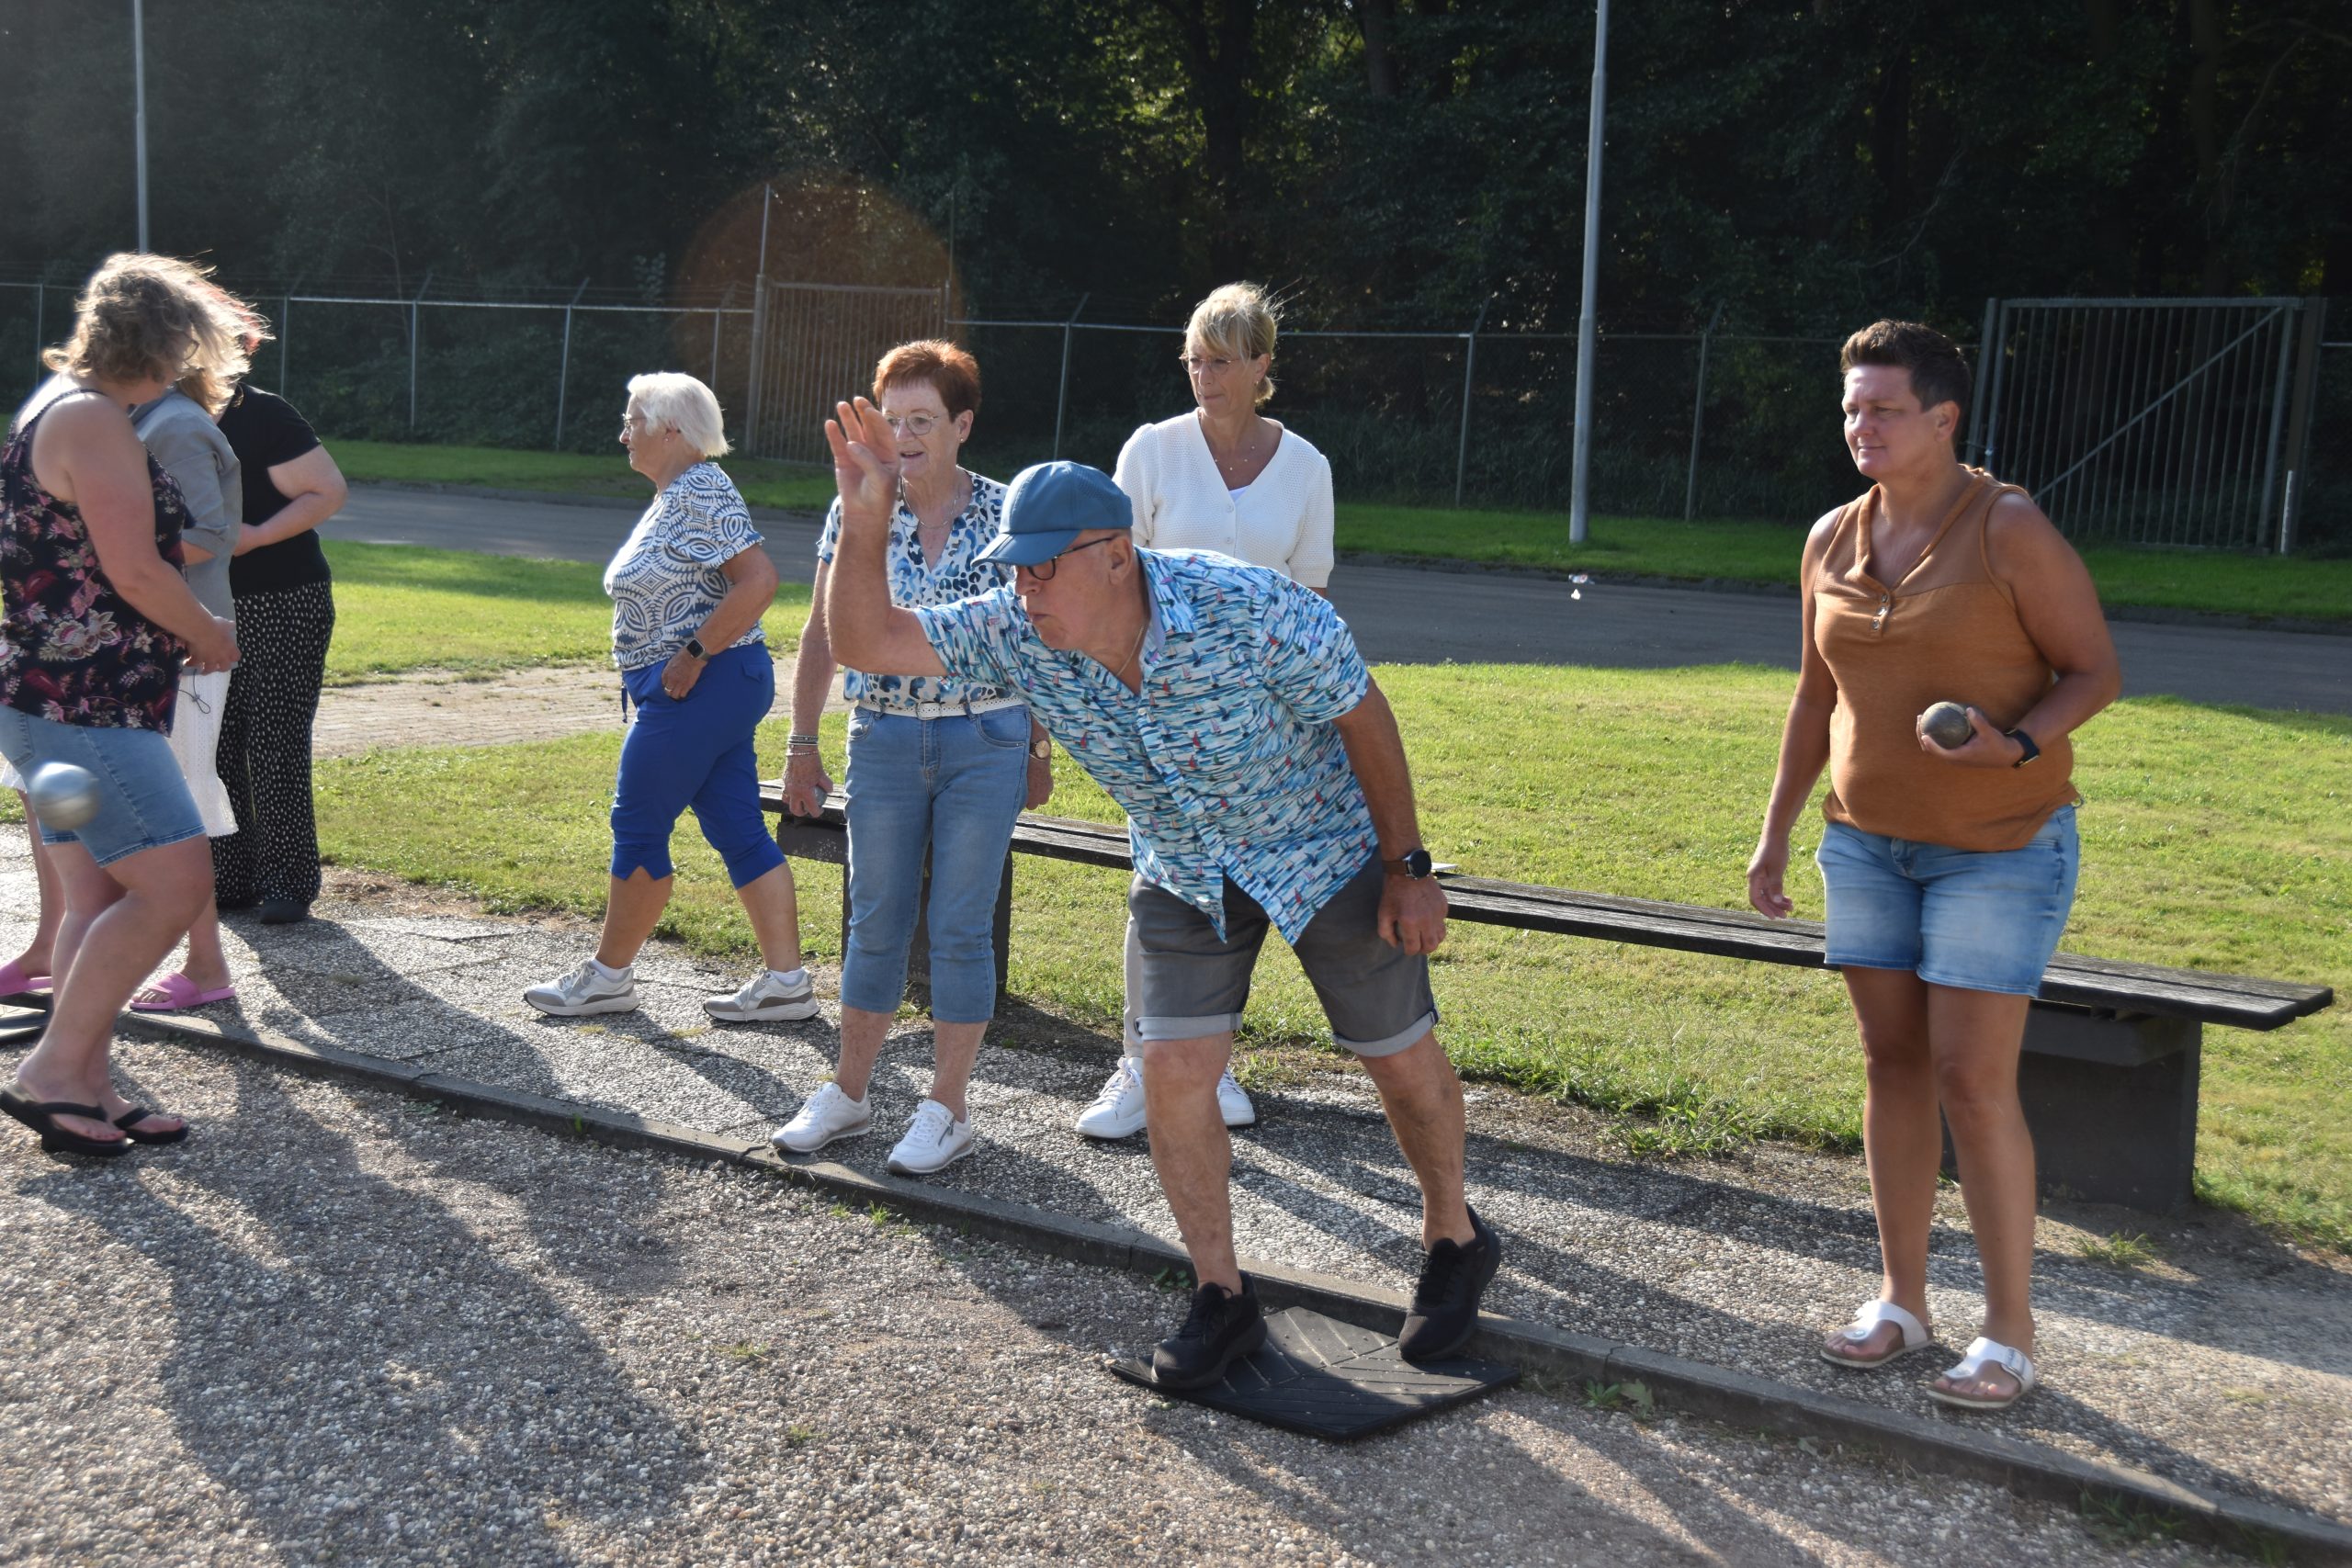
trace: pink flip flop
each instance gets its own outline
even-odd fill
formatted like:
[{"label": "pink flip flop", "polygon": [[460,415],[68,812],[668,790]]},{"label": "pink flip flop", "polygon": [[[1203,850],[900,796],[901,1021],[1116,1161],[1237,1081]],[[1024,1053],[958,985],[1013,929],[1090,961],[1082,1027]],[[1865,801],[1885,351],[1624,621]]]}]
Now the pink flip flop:
[{"label": "pink flip flop", "polygon": [[130,1005],[133,1010],[145,1011],[177,1010],[231,999],[236,995],[233,985],[209,990],[203,989],[183,974],[175,972],[149,984],[134,994]]},{"label": "pink flip flop", "polygon": [[26,995],[46,995],[52,989],[52,976],[32,973],[15,959],[0,965],[0,998]]}]

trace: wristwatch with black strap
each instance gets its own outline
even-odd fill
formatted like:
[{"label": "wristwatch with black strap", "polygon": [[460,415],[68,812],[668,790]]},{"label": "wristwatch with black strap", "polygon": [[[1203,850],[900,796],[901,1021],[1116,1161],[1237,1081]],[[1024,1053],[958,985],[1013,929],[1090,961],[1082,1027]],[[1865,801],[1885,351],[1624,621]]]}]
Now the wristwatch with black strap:
[{"label": "wristwatch with black strap", "polygon": [[2020,757],[2011,764],[2013,768],[2021,768],[2038,759],[2041,754],[2041,750],[2032,738],[2021,728],[2012,728],[2003,732],[2006,738],[2015,740],[2022,749]]},{"label": "wristwatch with black strap", "polygon": [[705,661],[710,657],[698,637],[689,637],[684,647],[684,651],[690,657],[698,661]]},{"label": "wristwatch with black strap", "polygon": [[1417,846],[1397,858],[1383,859],[1381,864],[1387,874],[1416,880],[1428,878],[1433,874],[1434,864],[1432,858],[1425,848]]}]

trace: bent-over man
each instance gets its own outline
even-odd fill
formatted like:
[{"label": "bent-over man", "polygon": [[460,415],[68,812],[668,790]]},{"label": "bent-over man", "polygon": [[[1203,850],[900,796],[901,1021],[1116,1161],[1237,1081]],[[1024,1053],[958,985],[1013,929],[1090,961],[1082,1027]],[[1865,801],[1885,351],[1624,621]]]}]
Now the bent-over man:
[{"label": "bent-over man", "polygon": [[827,425],[842,500],[842,526],[826,602],[834,650],[847,663],[868,671],[969,678],[1021,693],[1050,733],[1129,814],[1135,870],[1129,937],[1152,1158],[1200,1283],[1184,1325],[1153,1356],[1158,1381],[1176,1388],[1208,1385],[1265,1337],[1255,1290],[1238,1272],[1231,1231],[1228,1136],[1215,1097],[1268,927],[1290,941],[1340,1042],[1362,1059],[1422,1190],[1425,1260],[1400,1344],[1408,1359],[1442,1359],[1465,1344],[1500,1255],[1498,1237],[1464,1202],[1463,1092],[1437,1038],[1426,955],[1443,941],[1446,907],[1419,833],[1407,761],[1394,716],[1342,622],[1321,597],[1276,573],[1208,552],[1139,549],[1131,537],[1132,503],[1101,471],[1063,461],[1027,468],[1012,481],[988,558],[1018,568],[1012,586],[917,611],[889,604],[884,554],[897,487],[896,446],[878,412],[861,398]]}]

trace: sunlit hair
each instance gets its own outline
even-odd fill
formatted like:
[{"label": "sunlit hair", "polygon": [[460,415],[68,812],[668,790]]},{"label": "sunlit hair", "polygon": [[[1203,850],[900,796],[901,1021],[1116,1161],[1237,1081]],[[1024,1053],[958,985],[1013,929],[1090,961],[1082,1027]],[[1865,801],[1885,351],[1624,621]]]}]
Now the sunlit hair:
[{"label": "sunlit hair", "polygon": [[1965,411],[1971,395],[1972,375],[1963,355],[1946,335],[1919,322],[1882,320],[1853,333],[1843,344],[1840,358],[1840,377],[1861,365],[1905,368],[1923,411],[1948,400]]},{"label": "sunlit hair", "polygon": [[[1273,355],[1281,306],[1262,287],[1247,282],[1225,285],[1216,289],[1194,308],[1186,330],[1186,352],[1204,351],[1209,356],[1240,360]],[[1271,374],[1258,385],[1255,404],[1261,406],[1272,397],[1275,387]]]},{"label": "sunlit hair", "polygon": [[724,433],[722,410],[713,391],[698,378],[682,372],[659,372],[636,375],[628,383],[630,405],[650,423],[674,427],[706,459],[725,456],[731,449]]},{"label": "sunlit hair", "polygon": [[243,304],[210,282],[209,270],[175,257],[123,252],[107,257],[89,280],[76,304],[74,329],[67,343],[42,352],[43,365],[74,378],[123,382],[154,378],[171,384],[213,414],[221,410],[250,365],[244,337],[256,318]]},{"label": "sunlit hair", "polygon": [[902,344],[889,350],[876,365],[872,397],[879,405],[890,387],[919,381],[928,383],[939,396],[951,419],[977,409],[981,394],[980,368],[975,357],[957,344],[944,340],[918,340]]}]

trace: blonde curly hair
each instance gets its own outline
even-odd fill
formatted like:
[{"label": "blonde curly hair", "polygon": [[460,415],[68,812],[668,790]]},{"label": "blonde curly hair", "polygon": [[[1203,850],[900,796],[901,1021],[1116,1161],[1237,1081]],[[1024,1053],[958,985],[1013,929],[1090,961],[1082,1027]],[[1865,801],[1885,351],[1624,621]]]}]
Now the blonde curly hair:
[{"label": "blonde curly hair", "polygon": [[249,348],[264,336],[257,313],[210,281],[209,269],[172,256],[123,252],[107,257],[89,280],[77,301],[74,333],[64,344],[44,350],[41,362],[50,369],[79,378],[127,381],[153,377],[171,384],[216,416],[249,367]]}]

